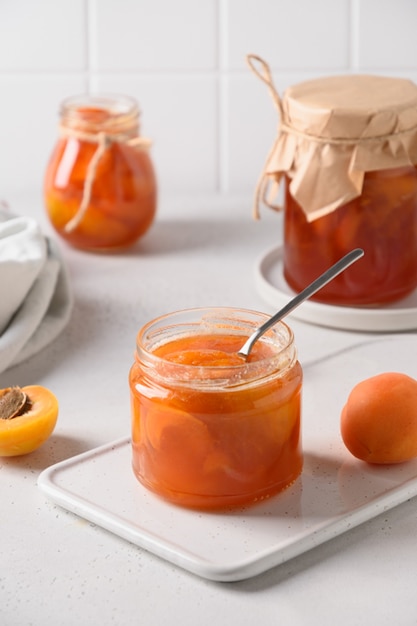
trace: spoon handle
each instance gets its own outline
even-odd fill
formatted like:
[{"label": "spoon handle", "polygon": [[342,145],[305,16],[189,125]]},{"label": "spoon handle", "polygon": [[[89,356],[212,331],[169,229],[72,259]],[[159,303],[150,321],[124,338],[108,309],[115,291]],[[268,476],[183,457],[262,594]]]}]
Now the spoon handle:
[{"label": "spoon handle", "polygon": [[347,254],[322,274],[291,300],[281,309],[256,330],[249,338],[239,351],[238,354],[245,357],[248,356],[256,340],[260,338],[266,331],[303,302],[309,298],[322,288],[348,267],[364,255],[364,251],[358,248],[351,251]]}]

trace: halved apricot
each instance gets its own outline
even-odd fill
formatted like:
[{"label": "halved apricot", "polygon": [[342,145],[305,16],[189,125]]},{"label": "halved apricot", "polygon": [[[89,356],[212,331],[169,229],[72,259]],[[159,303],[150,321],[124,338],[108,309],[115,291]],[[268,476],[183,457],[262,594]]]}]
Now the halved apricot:
[{"label": "halved apricot", "polygon": [[359,382],[352,390],[342,411],[341,418],[341,435],[346,446],[355,457],[370,463],[382,464],[399,463],[409,460],[417,456],[417,381],[409,376],[399,372],[386,372]]},{"label": "halved apricot", "polygon": [[0,390],[0,456],[16,456],[26,454],[36,449],[47,440],[54,430],[58,415],[58,401],[54,394],[48,389],[41,386],[34,385],[21,388],[16,387]]}]

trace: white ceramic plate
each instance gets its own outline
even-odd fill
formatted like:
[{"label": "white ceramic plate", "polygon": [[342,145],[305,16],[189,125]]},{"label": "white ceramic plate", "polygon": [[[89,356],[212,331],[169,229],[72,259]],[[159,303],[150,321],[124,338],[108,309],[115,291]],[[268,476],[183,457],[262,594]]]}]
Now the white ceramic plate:
[{"label": "white ceramic plate", "polygon": [[[291,313],[292,317],[318,325],[342,329],[375,332],[391,332],[417,329],[417,289],[412,294],[398,302],[387,305],[375,307],[346,307],[329,305],[312,301],[306,301]],[[283,266],[282,247],[275,247],[262,256],[255,268],[255,282],[260,295],[277,310],[288,303],[296,294],[288,285],[283,275]]]},{"label": "white ceramic plate", "polygon": [[54,502],[143,548],[201,577],[221,581],[241,580],[259,574],[300,554],[399,504],[417,494],[417,460],[395,466],[370,466],[353,458],[343,445],[339,432],[339,414],[350,390],[357,381],[382,371],[395,370],[417,377],[417,336],[395,335],[391,338],[369,340],[333,356],[304,366],[303,419],[302,431],[305,462],[301,477],[286,491],[258,505],[225,513],[203,513],[184,509],[171,505],[149,492],[137,482],[131,469],[130,441],[123,439],[61,462],[43,471],[37,484]]}]

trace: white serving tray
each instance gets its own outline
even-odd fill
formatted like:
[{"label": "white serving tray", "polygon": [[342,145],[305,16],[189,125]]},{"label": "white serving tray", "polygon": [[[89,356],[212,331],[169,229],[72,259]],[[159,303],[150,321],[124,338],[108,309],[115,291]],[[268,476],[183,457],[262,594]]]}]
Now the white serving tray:
[{"label": "white serving tray", "polygon": [[[417,289],[412,294],[397,302],[375,307],[351,307],[330,305],[310,300],[305,302],[290,314],[295,318],[318,325],[342,329],[375,332],[391,332],[417,329]],[[283,274],[283,251],[281,246],[274,248],[261,256],[255,267],[255,283],[258,291],[265,301],[277,310],[287,304],[296,294],[288,285]]]},{"label": "white serving tray", "polygon": [[382,339],[368,340],[323,360],[304,364],[303,421],[302,427],[305,462],[301,477],[286,491],[258,505],[223,513],[206,513],[183,509],[167,503],[148,491],[137,482],[131,469],[130,443],[128,437],[61,462],[43,471],[37,484],[55,503],[178,566],[205,578],[221,581],[236,581],[257,575],[353,528],[417,494],[417,460],[394,466],[370,466],[355,459],[345,448],[339,434],[339,414],[350,390],[359,380],[389,370],[401,371],[417,378],[417,335],[393,335]]}]

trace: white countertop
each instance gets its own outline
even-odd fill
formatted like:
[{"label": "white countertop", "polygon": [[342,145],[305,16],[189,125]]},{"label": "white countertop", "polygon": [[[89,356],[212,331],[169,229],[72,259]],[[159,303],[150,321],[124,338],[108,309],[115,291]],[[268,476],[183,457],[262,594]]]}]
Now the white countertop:
[{"label": "white countertop", "polygon": [[[279,218],[253,222],[246,208],[214,209],[207,201],[196,209],[174,213],[162,210],[152,230],[133,250],[116,255],[95,255],[73,250],[61,243],[73,286],[75,306],[69,326],[55,342],[26,363],[0,375],[0,388],[15,384],[41,384],[53,390],[60,402],[60,415],[54,434],[39,450],[25,457],[0,460],[0,482],[1,494],[0,623],[5,626],[128,625],[259,625],[280,624],[300,625],[417,624],[417,501],[415,497],[342,535],[256,577],[241,582],[227,583],[208,581],[179,568],[53,504],[37,486],[39,473],[52,464],[130,434],[128,371],[132,362],[136,332],[143,323],[161,314],[182,308],[211,305],[242,307],[273,312],[257,292],[253,278],[254,266],[260,255],[280,241]],[[328,329],[298,321],[290,316],[288,320],[295,332],[301,362],[327,355],[376,335]],[[48,226],[40,211],[32,210],[48,231]],[[343,367],[334,377],[344,377]]]}]

